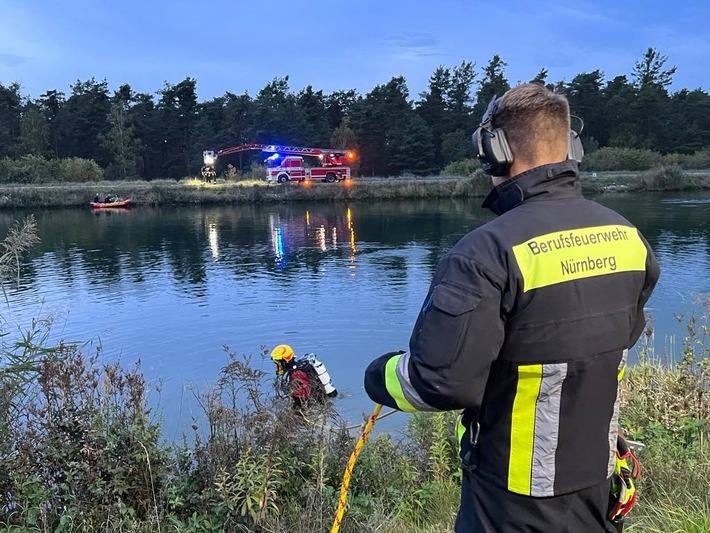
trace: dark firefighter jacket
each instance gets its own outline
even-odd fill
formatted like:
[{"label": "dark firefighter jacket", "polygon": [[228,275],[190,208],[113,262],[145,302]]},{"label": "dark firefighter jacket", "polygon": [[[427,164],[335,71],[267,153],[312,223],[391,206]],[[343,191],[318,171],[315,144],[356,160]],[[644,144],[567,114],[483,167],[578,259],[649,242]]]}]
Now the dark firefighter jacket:
[{"label": "dark firefighter jacket", "polygon": [[646,325],[643,310],[660,274],[658,264],[648,244],[635,227],[617,213],[582,197],[576,162],[564,162],[535,168],[498,185],[483,203],[499,217],[465,235],[440,262],[410,339],[409,353],[388,353],[369,364],[365,377],[365,389],[373,401],[405,411],[464,409],[460,433],[464,467],[514,493],[538,497],[564,494],[604,482],[612,473],[618,426],[618,382],[628,348],[636,342]]}]

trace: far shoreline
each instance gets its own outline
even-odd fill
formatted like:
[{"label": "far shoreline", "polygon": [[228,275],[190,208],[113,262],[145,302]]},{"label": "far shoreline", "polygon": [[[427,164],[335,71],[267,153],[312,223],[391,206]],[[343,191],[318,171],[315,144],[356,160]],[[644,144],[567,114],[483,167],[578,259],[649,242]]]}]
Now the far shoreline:
[{"label": "far shoreline", "polygon": [[[296,183],[274,184],[258,181],[235,182],[219,180],[212,184],[198,179],[139,181],[108,181],[85,183],[10,184],[0,186],[0,209],[84,207],[88,208],[95,194],[131,198],[133,206],[171,206],[261,204],[300,202],[383,201],[404,199],[451,198],[483,198],[491,188],[489,178],[478,171],[474,176],[382,177],[356,177],[350,186],[340,183],[313,183],[308,186]],[[679,176],[660,175],[649,172],[581,172],[582,191],[587,195],[630,192],[688,192],[710,190],[710,171],[688,171]]]}]

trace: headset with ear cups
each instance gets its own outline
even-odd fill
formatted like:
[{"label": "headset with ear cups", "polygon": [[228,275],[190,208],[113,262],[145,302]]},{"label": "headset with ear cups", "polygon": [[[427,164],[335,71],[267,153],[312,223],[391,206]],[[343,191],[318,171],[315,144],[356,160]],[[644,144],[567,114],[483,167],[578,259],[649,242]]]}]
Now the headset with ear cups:
[{"label": "headset with ear cups", "polygon": [[[496,176],[507,176],[514,159],[504,131],[499,128],[492,128],[492,123],[497,107],[498,98],[494,96],[487,108],[477,129],[472,136],[472,141],[483,171],[488,174]],[[585,153],[579,136],[585,125],[580,117],[572,116],[580,121],[581,125],[579,133],[570,128],[570,135],[567,159],[575,160],[580,164]]]}]

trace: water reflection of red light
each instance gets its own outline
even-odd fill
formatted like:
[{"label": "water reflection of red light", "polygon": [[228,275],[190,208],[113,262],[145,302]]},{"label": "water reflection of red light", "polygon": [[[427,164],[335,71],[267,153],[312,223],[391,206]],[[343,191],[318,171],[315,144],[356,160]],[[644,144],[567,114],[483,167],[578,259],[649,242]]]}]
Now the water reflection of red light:
[{"label": "water reflection of red light", "polygon": [[346,212],[347,222],[347,226],[349,233],[350,239],[349,239],[351,250],[353,253],[357,252],[355,241],[355,232],[353,224],[352,213],[351,209],[348,207]]}]

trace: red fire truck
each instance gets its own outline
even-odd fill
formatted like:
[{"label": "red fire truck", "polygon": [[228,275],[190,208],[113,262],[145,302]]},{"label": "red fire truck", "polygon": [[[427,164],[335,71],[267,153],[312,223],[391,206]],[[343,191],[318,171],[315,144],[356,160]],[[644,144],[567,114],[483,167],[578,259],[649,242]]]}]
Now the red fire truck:
[{"label": "red fire truck", "polygon": [[[271,154],[265,161],[267,167],[266,172],[266,180],[280,183],[293,182],[324,181],[330,183],[344,180],[349,181],[351,177],[348,163],[355,159],[355,152],[351,150],[328,149],[320,148],[284,146],[250,143],[220,150],[216,153],[208,150],[203,152],[203,162],[202,175],[206,180],[216,177],[215,167],[219,158],[248,150],[258,150]],[[318,158],[317,166],[307,166],[304,161],[304,156]]]}]

